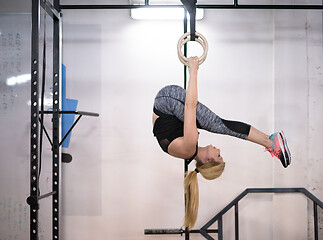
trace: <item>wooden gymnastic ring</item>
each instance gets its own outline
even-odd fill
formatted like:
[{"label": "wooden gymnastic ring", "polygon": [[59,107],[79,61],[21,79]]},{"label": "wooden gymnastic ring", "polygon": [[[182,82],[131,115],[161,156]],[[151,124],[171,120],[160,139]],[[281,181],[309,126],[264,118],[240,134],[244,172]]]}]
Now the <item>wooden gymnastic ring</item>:
[{"label": "wooden gymnastic ring", "polygon": [[[186,32],[179,40],[177,46],[177,51],[179,59],[184,65],[188,66],[188,58],[184,56],[181,50],[182,46],[189,41],[190,41],[190,32]],[[202,64],[205,60],[207,55],[208,49],[208,43],[205,37],[201,34],[197,32],[195,34],[196,36],[195,41],[199,43],[203,48],[204,52],[203,53],[199,58],[199,64]]]}]

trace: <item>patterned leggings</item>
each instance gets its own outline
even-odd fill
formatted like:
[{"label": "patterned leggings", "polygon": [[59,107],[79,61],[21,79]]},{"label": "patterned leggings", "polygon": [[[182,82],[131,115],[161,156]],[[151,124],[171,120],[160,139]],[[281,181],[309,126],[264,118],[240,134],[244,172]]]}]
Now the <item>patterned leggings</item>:
[{"label": "patterned leggings", "polygon": [[[213,133],[217,133],[237,137],[245,140],[248,137],[251,126],[245,123],[235,121],[225,120],[221,118],[204,105],[198,101],[197,106],[196,114],[197,122],[197,127]],[[176,117],[184,123],[184,111],[186,91],[182,87],[175,85],[170,85],[163,88],[158,92],[154,102],[154,107],[159,111],[165,114],[172,115]]]}]

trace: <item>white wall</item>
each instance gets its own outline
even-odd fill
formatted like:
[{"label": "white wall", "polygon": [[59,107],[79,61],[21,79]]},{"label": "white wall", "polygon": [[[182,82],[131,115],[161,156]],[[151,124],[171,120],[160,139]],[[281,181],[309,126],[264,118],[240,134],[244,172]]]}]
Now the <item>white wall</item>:
[{"label": "white wall", "polygon": [[29,207],[26,203],[26,199],[30,190],[29,175],[29,156],[30,148],[29,144],[30,124],[30,81],[22,81],[18,84],[7,84],[8,79],[26,74],[30,74],[30,49],[31,41],[29,27],[31,22],[30,15],[24,14],[18,15],[0,14],[0,118],[1,131],[0,138],[0,212],[0,239],[7,239],[11,238],[24,239],[29,230]]},{"label": "white wall", "polygon": [[[319,120],[322,116],[322,79],[322,12],[305,11],[283,11],[275,13],[274,21],[275,25],[274,41],[275,65],[275,126],[283,129],[288,133],[289,141],[293,156],[292,159],[292,164],[288,171],[283,171],[279,166],[275,165],[274,187],[297,186],[302,186],[306,188],[321,199],[323,195],[322,188],[322,170],[323,164],[320,149],[322,145],[321,138],[323,131],[321,121]],[[313,239],[313,205],[304,198],[293,199],[292,196],[275,196],[274,202],[275,216],[275,238],[287,238],[287,236],[295,236],[292,238]],[[290,204],[291,200],[295,204],[299,205],[299,209],[305,217],[300,219],[294,208]],[[279,209],[286,209],[286,211],[279,211]],[[321,220],[319,226],[323,226]],[[289,221],[292,217],[293,222]],[[291,231],[284,230],[289,228]],[[299,226],[296,229],[295,224]]]},{"label": "white wall", "polygon": [[[62,174],[62,239],[113,239],[118,240],[135,239],[182,239],[182,236],[144,236],[144,228],[180,228],[184,217],[183,181],[183,162],[162,152],[152,134],[151,113],[154,96],[159,89],[168,84],[177,84],[183,86],[183,67],[177,58],[176,49],[177,40],[183,33],[182,21],[135,21],[130,18],[129,10],[63,10],[63,62],[67,67],[68,84],[67,97],[79,100],[79,110],[99,112],[100,118],[83,118],[73,133],[70,148],[65,150],[74,156],[72,163],[63,165]],[[213,144],[221,148],[223,156],[227,164],[224,174],[216,181],[207,181],[199,176],[200,196],[200,207],[196,227],[201,227],[247,187],[304,187],[323,200],[323,183],[321,150],[323,129],[320,121],[322,116],[322,12],[313,11],[227,10],[207,10],[204,20],[197,22],[197,30],[205,36],[209,43],[208,59],[199,69],[199,99],[222,117],[244,121],[269,134],[278,130],[284,130],[287,137],[292,155],[292,165],[284,170],[279,161],[263,151],[262,147],[234,138],[201,132],[199,140],[200,145]],[[312,205],[301,195],[250,195],[240,203],[240,239],[313,239]],[[224,218],[224,239],[234,239],[233,214],[231,210]],[[191,239],[205,239],[198,235],[192,235]],[[322,209],[318,210],[322,220]]]}]

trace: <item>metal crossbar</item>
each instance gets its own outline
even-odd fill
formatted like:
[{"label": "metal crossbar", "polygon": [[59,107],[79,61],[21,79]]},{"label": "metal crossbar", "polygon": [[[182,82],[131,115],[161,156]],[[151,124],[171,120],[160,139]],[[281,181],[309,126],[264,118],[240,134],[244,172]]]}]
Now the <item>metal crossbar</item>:
[{"label": "metal crossbar", "polygon": [[[272,10],[276,9],[305,10],[323,10],[323,4],[311,5],[261,5],[241,4],[243,5],[235,4],[216,4],[202,5],[197,4],[195,8],[208,9],[272,9]],[[98,9],[96,10],[103,9],[125,9],[146,8],[183,8],[183,5],[148,5],[144,4],[140,5],[73,5],[65,4],[60,6],[61,9]]]}]

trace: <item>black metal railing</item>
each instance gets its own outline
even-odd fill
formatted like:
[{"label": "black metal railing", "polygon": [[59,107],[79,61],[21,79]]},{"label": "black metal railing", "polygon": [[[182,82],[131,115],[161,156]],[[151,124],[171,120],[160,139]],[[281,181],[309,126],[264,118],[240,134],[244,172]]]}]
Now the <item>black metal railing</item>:
[{"label": "black metal railing", "polygon": [[[185,238],[189,240],[189,233],[198,233],[205,237],[206,239],[211,240],[215,240],[209,233],[217,233],[217,240],[223,240],[223,215],[227,213],[234,206],[235,226],[235,240],[239,240],[239,201],[243,199],[247,195],[251,193],[301,193],[305,195],[309,199],[313,202],[313,206],[314,214],[313,212],[314,222],[314,239],[319,240],[318,229],[318,212],[317,205],[323,210],[323,203],[316,197],[304,188],[248,188],[240,194],[216,215],[204,225],[201,229],[197,230],[192,230],[187,232],[187,229],[181,229],[183,228],[175,229],[145,229],[145,234],[148,235],[174,234],[178,234],[182,235],[185,234]],[[218,229],[209,229],[216,221],[218,224]]]},{"label": "black metal railing", "polygon": [[314,218],[314,232],[315,240],[318,240],[318,228],[317,205],[323,210],[323,203],[317,198],[307,190],[304,188],[249,188],[244,191],[231,202],[222,210],[201,228],[200,232],[205,238],[209,240],[213,240],[214,238],[210,236],[207,230],[213,224],[217,221],[218,223],[218,240],[223,240],[223,221],[222,223],[223,215],[226,213],[233,207],[235,208],[235,239],[238,240],[239,238],[239,212],[238,207],[239,201],[247,195],[251,193],[301,193],[305,195],[309,199],[313,202],[313,206],[314,212],[313,216]]}]

